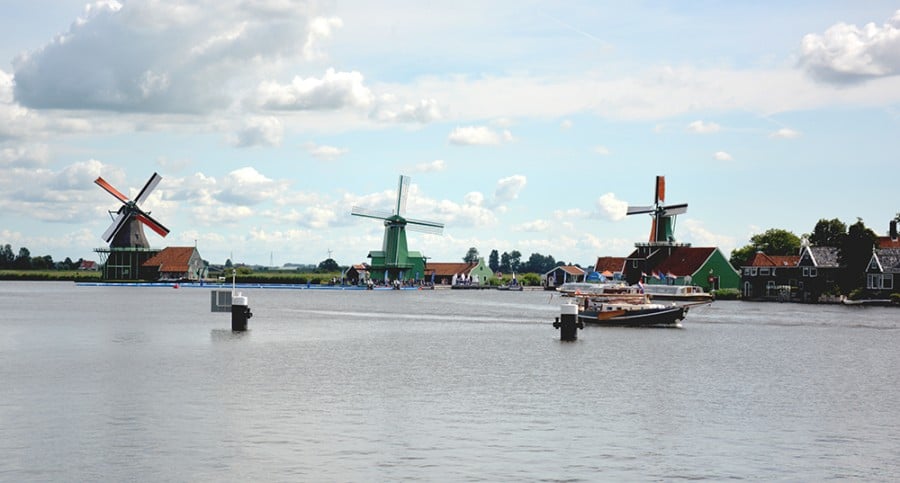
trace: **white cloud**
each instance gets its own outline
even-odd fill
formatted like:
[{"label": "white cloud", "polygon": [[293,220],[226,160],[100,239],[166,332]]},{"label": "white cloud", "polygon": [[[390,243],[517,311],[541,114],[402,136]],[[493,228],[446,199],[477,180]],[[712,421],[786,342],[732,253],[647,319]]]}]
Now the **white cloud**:
[{"label": "white cloud", "polygon": [[718,161],[732,161],[733,157],[728,153],[724,151],[718,151],[713,154],[713,158]]},{"label": "white cloud", "polygon": [[315,60],[325,56],[320,50],[318,44],[323,40],[330,38],[334,29],[342,27],[343,23],[341,19],[336,17],[317,17],[310,20],[307,38],[303,48],[303,55],[306,60]]},{"label": "white cloud", "polygon": [[396,97],[392,95],[383,95],[378,100],[377,104],[370,114],[372,118],[382,122],[413,123],[425,124],[442,118],[443,114],[437,100],[433,99],[425,99],[421,100],[416,104],[403,104],[397,101]]},{"label": "white cloud", "polygon": [[257,104],[265,109],[288,110],[337,110],[347,108],[368,108],[374,101],[374,97],[369,88],[364,85],[364,78],[362,74],[356,71],[348,72],[336,72],[333,68],[329,68],[321,79],[312,77],[304,78],[298,76],[294,78],[290,84],[282,85],[273,81],[262,82],[257,89]]},{"label": "white cloud", "polygon": [[531,232],[545,232],[550,230],[553,225],[549,222],[545,220],[536,220],[524,223],[514,228],[516,231]]},{"label": "white cloud", "polygon": [[782,128],[777,131],[771,134],[770,133],[770,137],[775,138],[787,139],[791,139],[799,137],[801,133],[795,130],[787,128]]},{"label": "white cloud", "polygon": [[690,218],[682,220],[679,219],[679,231],[682,235],[679,238],[696,246],[711,247],[717,247],[727,255],[736,247],[736,241],[734,237],[716,234],[705,228],[702,222]]},{"label": "white cloud", "polygon": [[40,144],[38,145],[20,145],[12,147],[4,148],[0,151],[0,167],[34,167],[43,166],[47,164],[49,160],[49,149],[47,145]]},{"label": "white cloud", "polygon": [[272,200],[278,197],[285,191],[286,183],[275,181],[263,175],[252,167],[245,167],[231,172],[217,184],[222,188],[215,196],[218,200],[228,204],[241,205],[255,205],[267,200]]},{"label": "white cloud", "polygon": [[259,76],[257,67],[278,61],[301,58],[305,51],[314,52],[318,41],[327,36],[336,21],[310,19],[309,10],[295,5],[291,8],[256,8],[240,0],[200,0],[186,4],[175,0],[136,0],[123,3],[111,1],[91,3],[69,29],[39,48],[19,55],[14,61],[16,100],[28,108],[107,110],[123,112],[174,112],[203,113],[229,106],[235,99],[236,87]]},{"label": "white cloud", "polygon": [[460,145],[494,145],[512,141],[513,137],[509,130],[498,132],[486,126],[467,126],[455,128],[450,134],[448,138],[451,144]]},{"label": "white cloud", "polygon": [[438,172],[446,170],[446,163],[442,160],[435,160],[433,161],[420,163],[413,167],[411,171],[414,172],[421,173]]},{"label": "white cloud", "polygon": [[347,149],[324,145],[317,145],[314,143],[307,143],[305,147],[308,153],[315,158],[322,160],[334,160],[350,151]]},{"label": "white cloud", "polygon": [[250,118],[246,121],[240,131],[231,136],[230,140],[230,144],[236,147],[267,146],[279,146],[282,142],[284,130],[282,124],[278,118],[271,116],[255,117]]},{"label": "white cloud", "polygon": [[690,123],[687,128],[688,131],[699,134],[705,134],[714,133],[720,131],[721,129],[720,125],[712,122],[705,122],[701,120],[697,120]]},{"label": "white cloud", "polygon": [[897,75],[900,71],[900,9],[882,27],[870,22],[862,27],[841,22],[829,28],[822,34],[806,34],[801,42],[799,63],[815,78],[826,82],[841,83],[856,82],[871,78]]},{"label": "white cloud", "polygon": [[563,120],[560,124],[560,128],[564,130],[566,130],[571,129],[574,125],[574,124],[571,120],[565,119],[567,120]]},{"label": "white cloud", "polygon": [[607,156],[611,154],[610,150],[605,146],[599,145],[594,147],[593,151],[598,154],[603,156]]},{"label": "white cloud", "polygon": [[606,193],[598,198],[596,202],[597,212],[597,216],[602,219],[613,221],[618,221],[624,219],[626,216],[628,203],[624,201],[617,199],[614,193]]},{"label": "white cloud", "polygon": [[527,178],[522,175],[515,175],[498,180],[494,195],[494,204],[502,204],[516,199],[521,191],[527,183]]}]

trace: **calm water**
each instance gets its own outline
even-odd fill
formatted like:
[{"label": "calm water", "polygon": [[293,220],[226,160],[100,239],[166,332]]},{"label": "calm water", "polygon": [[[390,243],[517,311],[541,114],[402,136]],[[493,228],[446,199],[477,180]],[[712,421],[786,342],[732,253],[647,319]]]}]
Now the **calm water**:
[{"label": "calm water", "polygon": [[574,343],[563,343],[551,324],[561,301],[545,292],[246,290],[253,313],[248,334],[232,335],[229,314],[209,313],[209,289],[77,287],[71,283],[0,283],[0,481],[409,481],[564,481],[734,479],[810,481],[837,478],[872,480],[900,480],[900,309],[724,302],[690,311],[682,329],[585,328]]}]

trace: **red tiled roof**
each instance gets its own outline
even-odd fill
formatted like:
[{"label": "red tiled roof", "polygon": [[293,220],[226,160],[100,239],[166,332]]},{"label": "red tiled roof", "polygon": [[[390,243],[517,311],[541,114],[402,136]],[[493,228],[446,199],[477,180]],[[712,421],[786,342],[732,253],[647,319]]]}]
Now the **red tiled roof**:
[{"label": "red tiled roof", "polygon": [[797,266],[801,256],[789,256],[767,255],[761,252],[757,252],[744,266],[759,267],[776,267]]},{"label": "red tiled roof", "polygon": [[427,262],[426,271],[434,271],[435,276],[451,276],[455,274],[467,274],[478,265],[462,262],[458,263],[450,262]]},{"label": "red tiled roof", "polygon": [[878,237],[877,242],[877,247],[882,249],[891,248],[900,248],[900,238],[892,240],[890,236],[884,236],[882,237]]},{"label": "red tiled roof", "polygon": [[623,272],[626,261],[626,258],[622,257],[598,257],[597,261],[596,261],[594,270],[601,273],[607,271],[615,273],[618,272]]},{"label": "red tiled roof", "polygon": [[678,276],[692,275],[697,272],[708,259],[716,249],[713,247],[678,247],[673,250],[671,255],[664,260],[652,270],[656,272]]},{"label": "red tiled roof", "polygon": [[189,264],[191,257],[196,249],[195,247],[167,247],[143,263],[143,267],[159,267],[159,272],[174,272],[183,273],[189,271]]},{"label": "red tiled roof", "polygon": [[570,265],[563,265],[564,266],[555,267],[564,271],[571,275],[581,276],[585,274],[584,270],[576,266]]}]

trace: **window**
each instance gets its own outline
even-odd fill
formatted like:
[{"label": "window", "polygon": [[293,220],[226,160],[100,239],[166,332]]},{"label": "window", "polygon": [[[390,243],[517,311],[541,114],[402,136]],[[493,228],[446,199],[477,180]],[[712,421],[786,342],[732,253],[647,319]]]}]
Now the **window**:
[{"label": "window", "polygon": [[745,275],[749,276],[751,273],[751,268],[747,267],[745,267],[744,270],[744,275]]},{"label": "window", "polygon": [[756,276],[757,274],[757,269],[758,268],[754,267],[752,268],[751,269],[751,276]]},{"label": "window", "polygon": [[882,278],[882,288],[885,289],[893,289],[893,274],[884,274]]},{"label": "window", "polygon": [[815,267],[810,267],[809,271],[810,275],[808,276],[813,277],[817,277],[817,268]]},{"label": "window", "polygon": [[759,275],[762,276],[768,276],[770,273],[770,269],[768,268],[759,268]]},{"label": "window", "polygon": [[802,274],[805,277],[809,277],[810,275],[810,271],[809,267],[803,267]]},{"label": "window", "polygon": [[867,274],[867,284],[866,289],[880,289],[881,281],[881,274]]},{"label": "window", "polygon": [[632,268],[638,268],[638,262],[637,260],[633,260],[632,263]]}]

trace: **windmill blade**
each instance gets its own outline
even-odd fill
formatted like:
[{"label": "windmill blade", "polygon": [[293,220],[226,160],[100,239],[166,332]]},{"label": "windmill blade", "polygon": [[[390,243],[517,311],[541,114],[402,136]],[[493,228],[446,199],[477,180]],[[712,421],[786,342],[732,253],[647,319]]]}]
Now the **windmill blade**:
[{"label": "windmill blade", "polygon": [[106,181],[102,177],[98,177],[95,181],[95,183],[112,195],[124,203],[128,203],[129,201],[127,197],[113,187]]},{"label": "windmill blade", "polygon": [[654,207],[648,206],[629,206],[627,209],[626,215],[639,214],[648,213],[652,213],[655,211]]},{"label": "windmill blade", "polygon": [[164,238],[171,231],[165,227],[153,218],[148,214],[143,212],[137,212],[135,216],[137,220],[141,221],[142,223],[150,228]]},{"label": "windmill blade", "polygon": [[351,215],[378,219],[385,220],[393,214],[385,210],[381,210],[364,208],[356,206],[351,207]]},{"label": "windmill blade", "polygon": [[397,205],[395,214],[402,216],[403,213],[405,213],[407,201],[410,178],[406,176],[401,175],[399,180]]},{"label": "windmill blade", "polygon": [[444,225],[443,223],[429,221],[416,219],[406,219],[407,225],[407,230],[430,234],[441,235],[443,231]]},{"label": "windmill blade", "polygon": [[656,203],[664,202],[665,198],[665,176],[656,176],[656,193],[655,195],[656,199]]},{"label": "windmill blade", "polygon": [[428,234],[438,235],[442,235],[443,231],[443,225],[437,226],[432,225],[412,224],[411,222],[406,225],[406,231],[411,231]]},{"label": "windmill blade", "polygon": [[668,216],[673,215],[683,214],[687,212],[688,204],[684,203],[685,204],[671,205],[662,207],[663,211],[662,210],[662,215]]},{"label": "windmill blade", "polygon": [[405,218],[406,222],[409,224],[421,225],[426,226],[438,228],[443,228],[444,224],[443,223],[424,220],[408,218]]},{"label": "windmill blade", "polygon": [[135,199],[135,203],[139,205],[145,201],[158,184],[162,178],[155,171]]},{"label": "windmill blade", "polygon": [[130,213],[124,210],[118,213],[116,217],[111,224],[103,234],[102,239],[108,243],[109,243],[118,232],[124,225],[128,221],[126,220],[130,217]]}]

